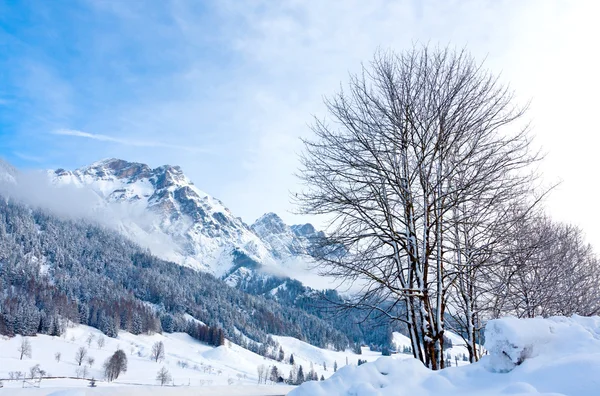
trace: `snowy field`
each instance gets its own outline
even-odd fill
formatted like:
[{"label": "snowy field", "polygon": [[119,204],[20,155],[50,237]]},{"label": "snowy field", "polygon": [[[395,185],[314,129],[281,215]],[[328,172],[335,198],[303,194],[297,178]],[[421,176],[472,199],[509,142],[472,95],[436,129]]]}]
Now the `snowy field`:
[{"label": "snowy field", "polygon": [[[285,353],[285,362],[280,362],[265,358],[227,341],[225,346],[217,347],[208,346],[183,333],[144,335],[135,335],[122,331],[116,339],[104,336],[96,329],[80,325],[69,329],[60,337],[41,335],[27,338],[31,344],[32,358],[25,356],[20,360],[19,348],[22,337],[0,338],[0,374],[4,387],[0,389],[0,395],[52,395],[56,396],[95,395],[172,395],[284,395],[295,387],[278,384],[257,384],[257,366],[275,366],[286,379],[293,367],[286,362],[293,353],[296,366],[302,365],[305,375],[312,367],[319,377],[327,378],[333,374],[334,363],[341,368],[347,363],[356,365],[358,358],[372,362],[382,355],[364,348],[361,356],[350,351],[342,352],[324,350],[290,337],[274,337],[281,345]],[[128,370],[111,383],[103,382],[103,362],[119,348],[127,354]],[[39,390],[31,383],[8,379],[18,371],[29,374],[31,368],[38,364],[48,377],[73,377],[69,379],[42,379]],[[165,349],[165,359],[158,362],[151,360],[150,355],[153,343],[163,341]],[[173,378],[168,387],[159,387],[156,378],[158,371],[164,366]],[[82,346],[88,353],[81,366],[76,362],[75,355]],[[96,389],[87,388],[89,381],[92,377],[98,380]],[[106,341],[102,347],[97,344],[100,337]],[[89,364],[88,357],[93,358],[93,364]]]},{"label": "snowy field", "polygon": [[326,381],[306,383],[291,392],[289,396],[318,396],[355,395],[366,396],[383,395],[406,396],[503,396],[507,395],[530,396],[600,396],[600,317],[575,317],[569,318],[564,317],[525,319],[506,318],[492,321],[487,325],[485,349],[490,353],[475,364],[453,367],[437,372],[430,371],[415,359],[398,359],[394,357],[383,357],[374,362],[357,367],[351,366],[343,368]]},{"label": "snowy field", "polygon": [[[420,396],[561,396],[599,396],[600,390],[600,317],[576,317],[570,318],[558,317],[547,319],[540,318],[523,320],[508,318],[492,321],[487,325],[485,349],[490,353],[477,363],[470,365],[463,363],[438,372],[432,372],[410,356],[401,353],[386,358],[363,347],[363,355],[320,349],[290,337],[274,337],[282,346],[288,358],[291,352],[297,365],[302,365],[306,374],[312,368],[327,379],[321,382],[308,382],[299,387],[277,384],[257,384],[257,366],[276,366],[285,378],[293,368],[290,364],[267,359],[231,343],[215,348],[199,342],[184,334],[133,335],[122,331],[116,340],[104,336],[105,344],[99,348],[97,341],[102,335],[98,330],[84,326],[71,327],[63,337],[38,336],[30,337],[32,356],[19,359],[20,337],[0,338],[0,374],[4,387],[0,389],[0,395],[71,396],[96,395],[135,396],[141,395],[270,396],[281,395],[300,396],[371,395]],[[102,362],[118,348],[125,350],[128,358],[128,370],[112,383],[103,382]],[[49,377],[86,377],[86,379],[44,378],[37,389],[27,382],[6,379],[17,371],[28,373],[38,363]],[[165,360],[158,362],[150,360],[151,347],[157,340],[165,344]],[[157,386],[156,374],[163,366],[167,368],[173,379],[168,386]],[[460,357],[465,351],[456,335],[448,334],[455,346],[446,352]],[[79,367],[74,356],[82,346],[95,361],[90,365],[87,359]],[[394,332],[394,343],[401,349],[409,339]],[[90,377],[99,379],[96,389],[87,387]],[[360,366],[356,365],[358,358],[370,362]],[[333,374],[334,363],[340,368]]]}]

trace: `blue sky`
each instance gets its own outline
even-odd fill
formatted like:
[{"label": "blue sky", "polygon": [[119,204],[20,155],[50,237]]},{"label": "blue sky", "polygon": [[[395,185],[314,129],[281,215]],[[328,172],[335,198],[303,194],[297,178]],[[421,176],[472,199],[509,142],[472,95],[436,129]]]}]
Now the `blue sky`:
[{"label": "blue sky", "polygon": [[250,222],[267,211],[276,211],[288,222],[304,220],[292,214],[289,193],[299,188],[293,174],[298,165],[299,137],[308,136],[311,115],[323,116],[322,97],[332,93],[380,47],[402,50],[417,42],[465,47],[513,87],[522,101],[533,100],[530,116],[538,143],[548,154],[542,169],[548,181],[564,181],[547,203],[554,217],[581,225],[600,244],[600,227],[589,211],[589,202],[599,191],[595,186],[596,152],[600,139],[595,114],[600,90],[598,57],[595,52],[600,31],[594,17],[599,12],[596,1],[540,0],[389,1],[251,0],[164,0],[86,0],[0,1],[0,156],[22,169],[75,168],[103,158],[114,157],[155,165],[179,164],[199,188],[221,199],[237,215]]}]

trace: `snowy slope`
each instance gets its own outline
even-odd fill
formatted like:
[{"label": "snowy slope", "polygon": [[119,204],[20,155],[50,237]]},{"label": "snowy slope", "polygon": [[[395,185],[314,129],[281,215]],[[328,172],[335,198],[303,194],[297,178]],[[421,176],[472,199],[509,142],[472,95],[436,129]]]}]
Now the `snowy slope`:
[{"label": "snowy slope", "polygon": [[259,263],[273,264],[274,259],[268,248],[252,230],[240,219],[236,217],[217,199],[200,190],[187,178],[179,167],[166,165],[153,169],[144,164],[129,162],[117,159],[107,159],[73,171],[61,169],[48,172],[55,184],[88,188],[95,192],[103,203],[103,209],[110,208],[106,213],[118,213],[116,227],[124,234],[140,244],[149,248],[160,257],[197,269],[210,272],[219,276],[228,272],[234,264],[235,255],[242,254]]},{"label": "snowy slope", "polygon": [[463,396],[498,396],[502,395],[539,396],[598,396],[600,392],[600,317],[586,318],[575,316],[569,319],[564,317],[527,319],[505,318],[489,322],[486,328],[486,349],[490,353],[475,364],[453,367],[435,372],[428,370],[416,359],[399,360],[397,356],[380,358],[376,362],[355,367],[345,367],[326,381],[318,383],[306,383],[290,393],[290,396],[378,395]]},{"label": "snowy slope", "polygon": [[[323,350],[289,337],[274,337],[281,345],[285,353],[285,360],[281,362],[265,358],[228,341],[225,346],[213,347],[200,342],[183,333],[144,335],[135,335],[122,331],[116,339],[103,336],[97,329],[80,325],[70,329],[61,337],[42,335],[28,338],[32,346],[32,356],[19,360],[18,349],[22,336],[0,338],[0,377],[5,387],[0,393],[23,387],[23,381],[9,381],[10,372],[29,372],[30,368],[37,364],[50,376],[61,377],[76,377],[80,369],[75,360],[75,354],[80,347],[85,347],[94,361],[91,367],[86,363],[86,378],[97,378],[99,389],[108,387],[117,391],[119,387],[136,390],[139,386],[156,384],[156,373],[163,365],[170,372],[175,385],[201,389],[203,394],[210,394],[209,390],[242,388],[251,390],[257,383],[257,369],[258,365],[275,366],[286,378],[293,367],[286,361],[292,353],[296,365],[302,365],[307,373],[312,365],[315,371],[326,378],[333,374],[334,361],[340,368],[344,366],[347,358],[350,364],[356,364],[358,358],[374,361],[381,355],[364,348],[363,355],[357,355],[350,351],[342,352]],[[102,364],[118,347],[127,353],[128,370],[112,383],[103,382]],[[42,388],[60,387],[65,388],[85,388],[89,381],[80,379],[42,379]],[[163,341],[165,348],[165,359],[157,363],[150,359],[151,346],[158,341]],[[287,386],[271,384],[271,391],[262,384],[256,394],[286,394],[291,388]],[[100,337],[104,337],[105,345],[99,348],[97,341]],[[61,353],[60,362],[54,358],[57,352]],[[87,341],[91,334],[93,338],[89,346]],[[248,392],[238,394],[252,394]]]}]

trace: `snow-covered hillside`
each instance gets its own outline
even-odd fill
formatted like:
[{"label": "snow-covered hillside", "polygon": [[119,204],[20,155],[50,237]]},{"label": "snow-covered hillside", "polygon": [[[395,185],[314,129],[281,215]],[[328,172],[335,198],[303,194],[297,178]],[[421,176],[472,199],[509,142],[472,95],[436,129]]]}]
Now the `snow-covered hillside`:
[{"label": "snow-covered hillside", "polygon": [[397,356],[380,358],[376,362],[358,366],[344,367],[326,381],[306,383],[290,393],[290,396],[378,395],[463,396],[499,396],[503,395],[538,396],[596,396],[600,394],[600,317],[575,317],[569,318],[562,317],[526,319],[506,318],[490,321],[486,327],[486,340],[485,347],[489,354],[483,357],[479,363],[448,368],[437,372],[428,370],[416,359],[398,359]]},{"label": "snow-covered hillside", "polygon": [[[274,394],[285,394],[292,388],[286,385],[270,383],[263,384],[253,393],[257,386],[257,368],[262,365],[272,370],[272,366],[276,366],[281,376],[286,379],[294,367],[288,362],[291,354],[297,369],[301,366],[306,374],[312,369],[320,376],[327,378],[332,375],[334,366],[344,367],[347,360],[350,365],[356,365],[359,358],[372,362],[382,355],[364,348],[361,356],[350,351],[342,352],[320,349],[291,337],[274,337],[281,346],[285,354],[283,362],[264,358],[228,341],[225,346],[213,347],[202,343],[183,333],[144,335],[135,335],[122,331],[116,339],[106,337],[96,329],[81,325],[68,329],[61,338],[42,335],[27,338],[31,345],[31,357],[24,356],[20,361],[19,347],[22,340],[21,336],[0,338],[0,379],[5,386],[1,392],[14,391],[23,387],[23,380],[8,380],[18,372],[27,373],[36,365],[49,377],[75,377],[70,379],[41,379],[41,389],[64,388],[86,388],[91,377],[99,380],[97,388],[130,389],[132,393],[141,386],[155,386],[157,372],[164,366],[172,377],[171,385],[202,390],[203,394]],[[122,374],[113,383],[103,382],[103,362],[118,349],[122,349],[127,355],[127,372]],[[154,342],[163,341],[165,352],[165,359],[158,362],[152,360],[150,355]],[[74,357],[82,346],[88,353],[80,367]],[[245,393],[235,393],[235,388],[247,389]],[[105,345],[99,346],[98,341],[102,337]],[[33,382],[29,381],[24,385],[31,387]],[[219,393],[218,389],[227,389],[227,392]],[[93,358],[93,364],[89,364],[88,357]],[[75,378],[84,376],[87,380]]]}]

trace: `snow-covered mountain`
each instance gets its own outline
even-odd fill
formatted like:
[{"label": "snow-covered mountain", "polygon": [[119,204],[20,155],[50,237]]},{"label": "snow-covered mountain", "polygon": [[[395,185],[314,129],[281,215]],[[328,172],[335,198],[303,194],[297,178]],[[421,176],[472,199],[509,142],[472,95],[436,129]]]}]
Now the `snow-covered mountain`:
[{"label": "snow-covered mountain", "polygon": [[117,213],[117,228],[124,234],[161,257],[197,269],[210,272],[218,276],[224,276],[242,266],[262,266],[273,269],[287,268],[292,260],[296,263],[309,251],[312,238],[322,235],[309,224],[288,226],[274,213],[265,214],[250,227],[239,218],[234,216],[222,202],[197,188],[185,175],[179,166],[166,165],[153,169],[147,165],[116,159],[106,159],[73,171],[59,169],[48,173],[56,185],[71,185],[92,190],[99,198],[97,205],[102,209],[111,209],[106,213]]},{"label": "snow-covered mountain", "polygon": [[116,159],[107,159],[73,171],[59,169],[50,173],[55,184],[68,184],[92,189],[106,205],[129,214],[120,218],[119,228],[125,235],[149,248],[158,255],[187,266],[221,275],[227,272],[241,255],[261,263],[270,263],[274,260],[268,249],[260,239],[241,219],[236,217],[217,199],[200,190],[185,176],[180,167],[167,165],[152,169],[148,165]]},{"label": "snow-covered mountain", "polygon": [[324,236],[323,232],[317,232],[311,224],[297,225],[287,226],[277,214],[271,212],[264,215],[257,220],[251,227],[251,228],[261,239],[267,246],[272,255],[279,260],[283,260],[308,254],[316,239]]}]

